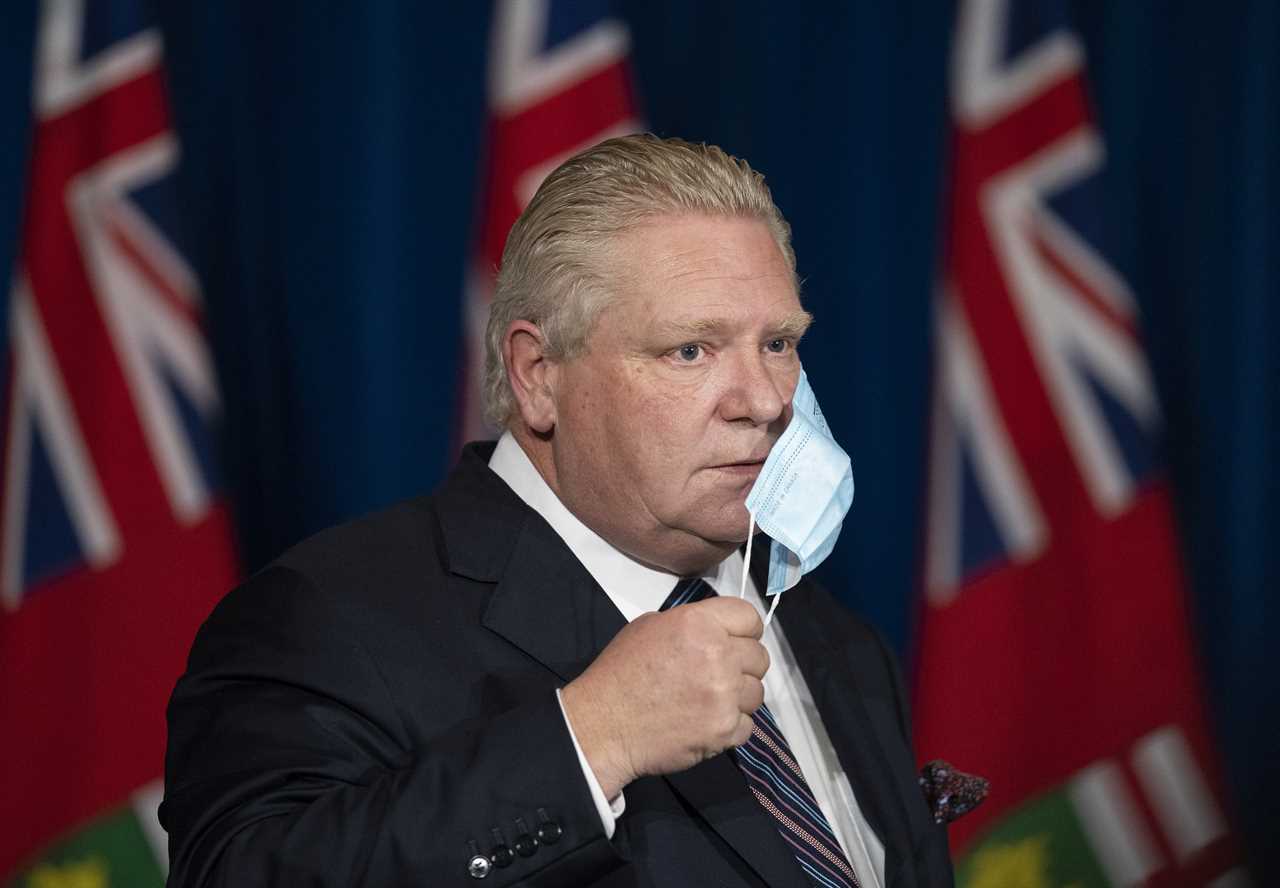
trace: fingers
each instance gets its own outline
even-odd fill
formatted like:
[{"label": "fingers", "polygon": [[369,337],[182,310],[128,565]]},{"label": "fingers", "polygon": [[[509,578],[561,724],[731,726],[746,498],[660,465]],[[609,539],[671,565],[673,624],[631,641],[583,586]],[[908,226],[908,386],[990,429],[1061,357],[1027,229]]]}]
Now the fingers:
[{"label": "fingers", "polygon": [[746,601],[738,598],[720,596],[683,606],[687,608],[698,608],[715,619],[727,633],[733,636],[759,640],[763,633],[763,623],[754,606]]},{"label": "fingers", "polygon": [[729,640],[731,655],[734,659],[738,670],[757,679],[763,679],[770,665],[770,656],[766,648],[757,641],[747,638],[733,638]]},{"label": "fingers", "polygon": [[749,714],[744,714],[739,717],[738,725],[731,738],[730,745],[735,747],[744,745],[750,739],[754,725],[754,722]]},{"label": "fingers", "polygon": [[739,695],[738,706],[741,713],[748,715],[752,714],[764,703],[764,686],[758,679],[743,675]]}]

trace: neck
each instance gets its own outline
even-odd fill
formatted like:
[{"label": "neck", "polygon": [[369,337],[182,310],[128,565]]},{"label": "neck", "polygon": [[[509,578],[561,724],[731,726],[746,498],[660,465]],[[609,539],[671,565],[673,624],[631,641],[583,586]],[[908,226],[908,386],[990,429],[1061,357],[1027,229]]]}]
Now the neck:
[{"label": "neck", "polygon": [[560,500],[564,501],[558,482],[554,459],[551,436],[542,436],[519,423],[508,429],[538,473]]}]

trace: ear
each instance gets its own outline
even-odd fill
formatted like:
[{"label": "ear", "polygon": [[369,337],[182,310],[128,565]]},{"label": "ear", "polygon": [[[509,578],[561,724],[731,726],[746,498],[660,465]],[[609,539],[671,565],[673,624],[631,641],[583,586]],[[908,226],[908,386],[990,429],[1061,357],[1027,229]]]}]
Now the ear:
[{"label": "ear", "polygon": [[548,358],[545,337],[537,325],[527,320],[515,320],[508,327],[504,335],[502,348],[504,363],[517,408],[523,422],[535,433],[547,434],[554,428],[556,421],[555,403],[552,384],[555,370],[554,363]]}]

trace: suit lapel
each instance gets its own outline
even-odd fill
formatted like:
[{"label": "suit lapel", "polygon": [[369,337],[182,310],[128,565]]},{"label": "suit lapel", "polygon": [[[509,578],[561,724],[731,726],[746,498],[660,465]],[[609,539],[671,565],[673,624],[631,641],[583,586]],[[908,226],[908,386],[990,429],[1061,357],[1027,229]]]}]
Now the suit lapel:
[{"label": "suit lapel", "polygon": [[552,528],[487,467],[495,445],[489,442],[466,446],[459,465],[438,494],[438,515],[449,572],[471,579],[496,584],[482,617],[482,625],[529,655],[565,682],[575,679],[626,623],[624,618]]},{"label": "suit lapel", "polygon": [[745,778],[728,754],[722,753],[690,769],[664,778],[676,793],[702,816],[706,823],[753,868],[768,886],[810,887],[791,850],[779,834],[776,827],[747,788]]},{"label": "suit lapel", "polygon": [[906,813],[891,776],[894,770],[884,748],[875,719],[870,717],[863,703],[856,675],[848,668],[834,651],[825,652],[820,663],[813,655],[813,650],[802,654],[793,642],[793,651],[808,681],[816,704],[863,815],[879,838],[885,850],[885,884],[891,886],[902,885],[904,865],[910,856]]},{"label": "suit lapel", "polygon": [[622,614],[553,530],[539,517],[531,512],[514,545],[508,565],[493,594],[483,619],[484,625],[525,652],[568,683],[581,674],[626,623]]},{"label": "suit lapel", "polygon": [[[830,640],[819,622],[801,606],[779,608],[777,616],[853,791],[860,810],[885,849],[885,884],[892,887],[910,884],[905,865],[910,856],[909,831],[906,812],[892,775],[895,771],[881,732],[895,727],[871,716],[865,704],[866,692],[844,654]],[[765,589],[767,578],[769,542],[767,537],[756,542],[751,573],[758,589]],[[804,580],[787,594],[803,598],[810,581]]]}]

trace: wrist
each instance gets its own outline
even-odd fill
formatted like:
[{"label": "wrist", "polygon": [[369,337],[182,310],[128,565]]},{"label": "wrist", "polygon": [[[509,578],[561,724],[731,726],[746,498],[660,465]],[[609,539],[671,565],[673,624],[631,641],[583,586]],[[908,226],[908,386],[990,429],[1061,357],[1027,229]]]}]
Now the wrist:
[{"label": "wrist", "polygon": [[607,709],[578,679],[561,689],[561,702],[573,733],[584,756],[607,800],[613,801],[637,775],[632,768],[629,757]]}]

